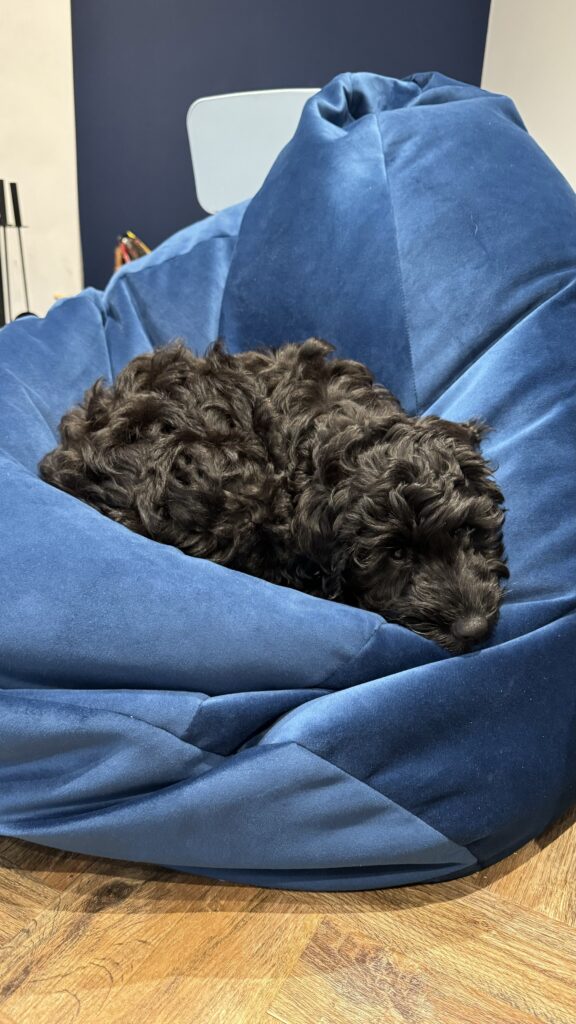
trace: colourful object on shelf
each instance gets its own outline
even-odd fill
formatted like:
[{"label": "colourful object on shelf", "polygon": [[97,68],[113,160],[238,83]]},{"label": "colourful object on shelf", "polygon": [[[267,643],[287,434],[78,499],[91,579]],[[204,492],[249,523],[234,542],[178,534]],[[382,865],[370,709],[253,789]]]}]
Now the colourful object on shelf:
[{"label": "colourful object on shelf", "polygon": [[125,264],[140,258],[150,253],[151,249],[131,230],[127,230],[123,234],[118,236],[116,246],[114,252],[114,271],[118,270]]}]

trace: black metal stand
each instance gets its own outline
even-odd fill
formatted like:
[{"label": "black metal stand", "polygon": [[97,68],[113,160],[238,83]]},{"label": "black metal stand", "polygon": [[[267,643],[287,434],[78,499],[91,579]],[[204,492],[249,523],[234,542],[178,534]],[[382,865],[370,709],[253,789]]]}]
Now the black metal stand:
[{"label": "black metal stand", "polygon": [[4,288],[2,266],[2,260],[0,256],[0,328],[4,326],[6,322],[5,316],[4,297]]},{"label": "black metal stand", "polygon": [[0,179],[0,227],[2,231],[3,249],[3,254],[6,283],[6,294],[8,313],[8,319],[12,320],[11,307],[10,284],[6,231],[7,223],[7,216],[4,185],[4,181]]},{"label": "black metal stand", "polygon": [[17,184],[11,181],[10,186],[15,225],[17,229],[18,233],[22,278],[26,305],[26,311],[29,311],[30,307],[23,246],[22,230],[23,226],[21,216]]},{"label": "black metal stand", "polygon": [[17,183],[10,182],[10,190],[14,223],[8,223],[6,199],[4,184],[4,180],[0,179],[0,227],[2,231],[3,253],[0,251],[0,328],[6,324],[6,311],[8,315],[8,322],[12,320],[12,307],[7,237],[7,229],[15,228],[18,234],[20,261],[26,308],[26,313],[29,312],[29,295],[25,264],[22,230],[24,226],[22,222]]}]

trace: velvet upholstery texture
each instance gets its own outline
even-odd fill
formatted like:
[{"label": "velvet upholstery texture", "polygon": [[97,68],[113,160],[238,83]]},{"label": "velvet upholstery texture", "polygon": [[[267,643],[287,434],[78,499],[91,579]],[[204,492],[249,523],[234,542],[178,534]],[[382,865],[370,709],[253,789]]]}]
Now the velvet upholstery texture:
[{"label": "velvet upholstery texture", "polygon": [[[119,271],[103,293],[90,289],[55,305],[44,319],[22,318],[0,333],[0,701],[0,833],[72,851],[177,866],[189,871],[264,885],[308,889],[360,889],[455,877],[499,859],[538,833],[576,798],[576,205],[574,192],[527,132],[511,100],[431,72],[397,80],[366,74],[340,75],[306,105],[296,136],[280,155],[255,199],[183,230],[147,257]],[[201,351],[220,334],[232,351],[314,335],[334,341],[340,353],[364,360],[412,413],[433,412],[455,420],[481,415],[494,427],[483,444],[507,500],[505,540],[512,576],[498,626],[483,649],[457,657],[376,615],[276,587],[137,536],[37,478],[37,462],[53,445],[60,416],[100,374],[109,379],[132,357],[179,336]]]}]

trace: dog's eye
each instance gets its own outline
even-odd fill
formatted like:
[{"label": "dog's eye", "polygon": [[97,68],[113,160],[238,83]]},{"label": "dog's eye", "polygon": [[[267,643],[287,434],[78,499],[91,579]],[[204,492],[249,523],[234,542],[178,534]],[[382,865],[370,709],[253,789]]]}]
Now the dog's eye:
[{"label": "dog's eye", "polygon": [[457,539],[464,537],[468,531],[467,527],[461,526],[451,531],[451,536]]},{"label": "dog's eye", "polygon": [[397,548],[390,552],[390,557],[393,561],[397,562],[401,562],[405,560],[407,555],[406,549],[402,548]]}]

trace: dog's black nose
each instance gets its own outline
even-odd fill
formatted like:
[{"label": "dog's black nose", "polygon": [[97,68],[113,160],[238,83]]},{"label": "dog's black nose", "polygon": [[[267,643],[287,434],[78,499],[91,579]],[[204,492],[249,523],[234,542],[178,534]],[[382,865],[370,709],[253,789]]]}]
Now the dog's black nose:
[{"label": "dog's black nose", "polygon": [[485,616],[473,614],[459,618],[452,624],[452,633],[458,639],[464,641],[473,642],[482,638],[487,631],[488,627],[488,620]]}]

